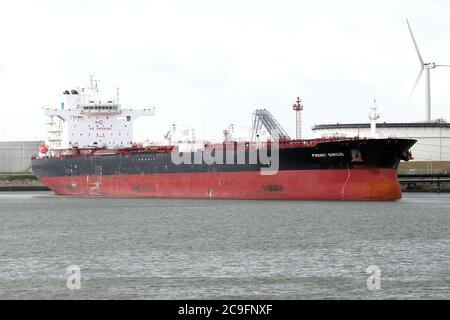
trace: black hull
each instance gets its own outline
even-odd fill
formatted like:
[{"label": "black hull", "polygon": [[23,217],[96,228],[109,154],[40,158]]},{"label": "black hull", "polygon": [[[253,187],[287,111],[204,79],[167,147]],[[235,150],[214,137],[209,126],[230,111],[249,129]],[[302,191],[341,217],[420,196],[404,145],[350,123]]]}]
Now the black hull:
[{"label": "black hull", "polygon": [[[170,153],[153,153],[149,151],[139,153],[123,155],[68,156],[53,158],[40,158],[32,160],[32,170],[39,177],[89,176],[102,175],[125,175],[148,174],[181,173],[235,172],[245,172],[258,171],[262,168],[268,168],[269,164],[265,163],[249,164],[249,160],[256,151],[241,150],[236,152],[233,164],[227,164],[225,152],[223,162],[226,164],[208,164],[203,161],[201,164],[175,164],[172,160]],[[279,148],[279,171],[298,170],[328,170],[374,168],[385,169],[396,169],[402,159],[406,161],[410,149],[416,141],[411,139],[362,139],[325,142],[312,147]],[[245,154],[246,164],[236,164],[238,158],[242,156]],[[354,155],[355,150],[359,151],[361,158],[355,160]],[[192,163],[194,159],[194,154],[190,154]]]}]

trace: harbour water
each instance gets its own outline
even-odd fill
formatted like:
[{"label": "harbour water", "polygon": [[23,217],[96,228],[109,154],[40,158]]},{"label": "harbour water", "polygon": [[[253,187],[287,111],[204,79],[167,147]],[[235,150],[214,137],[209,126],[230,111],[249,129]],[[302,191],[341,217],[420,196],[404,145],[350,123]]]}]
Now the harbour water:
[{"label": "harbour water", "polygon": [[[450,194],[404,194],[404,199],[396,202],[345,202],[241,201],[76,198],[55,196],[50,192],[2,192],[0,196],[0,299],[416,299],[450,299]],[[81,272],[80,289],[67,288],[68,266],[78,266]],[[372,275],[365,272],[369,266],[380,271],[379,287],[368,286],[367,280]]]}]

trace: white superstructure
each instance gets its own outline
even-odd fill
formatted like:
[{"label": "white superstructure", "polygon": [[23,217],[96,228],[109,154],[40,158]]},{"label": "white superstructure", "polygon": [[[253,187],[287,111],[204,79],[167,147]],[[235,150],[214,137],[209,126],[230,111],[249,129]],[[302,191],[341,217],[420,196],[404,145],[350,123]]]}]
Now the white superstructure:
[{"label": "white superstructure", "polygon": [[83,88],[75,90],[67,90],[63,93],[67,101],[61,104],[61,108],[49,108],[45,109],[45,115],[49,117],[48,128],[48,145],[50,149],[65,149],[75,147],[83,148],[94,147],[106,147],[111,148],[128,147],[133,144],[133,121],[137,118],[143,116],[152,116],[156,113],[154,108],[140,110],[126,109],[122,109],[119,100],[119,89],[117,89],[116,97],[112,99],[104,99],[100,97],[96,79],[95,81],[91,75],[90,84]]}]

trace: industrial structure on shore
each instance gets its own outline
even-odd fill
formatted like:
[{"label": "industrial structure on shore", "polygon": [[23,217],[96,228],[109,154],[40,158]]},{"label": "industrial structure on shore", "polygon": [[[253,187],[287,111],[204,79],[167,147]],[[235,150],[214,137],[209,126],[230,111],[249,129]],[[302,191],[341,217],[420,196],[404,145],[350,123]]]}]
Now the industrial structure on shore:
[{"label": "industrial structure on shore", "polygon": [[37,153],[36,151],[39,146],[43,141],[0,141],[0,173],[14,173],[31,172],[31,157]]}]

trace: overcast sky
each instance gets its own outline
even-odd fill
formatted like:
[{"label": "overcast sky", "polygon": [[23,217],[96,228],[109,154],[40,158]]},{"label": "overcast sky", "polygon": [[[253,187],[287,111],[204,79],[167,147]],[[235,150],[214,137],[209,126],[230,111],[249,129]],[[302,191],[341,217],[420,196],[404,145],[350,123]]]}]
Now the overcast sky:
[{"label": "overcast sky", "polygon": [[[197,128],[198,134],[203,137],[221,137],[223,129],[231,124],[250,127],[252,112],[258,108],[267,107],[293,137],[296,118],[291,105],[299,95],[304,101],[304,136],[311,136],[311,126],[315,124],[367,121],[368,108],[376,97],[383,121],[419,121],[425,118],[424,85],[423,78],[409,105],[407,99],[420,67],[405,21],[408,16],[425,61],[450,65],[450,0],[421,1],[350,1],[319,1],[285,0],[269,1],[225,0],[172,1],[94,0],[60,1],[51,0],[27,1],[0,1],[0,139],[41,139],[45,137],[42,106],[60,106],[63,91],[88,83],[88,73],[95,72],[102,92],[113,97],[116,87],[120,86],[122,107],[142,108],[156,106],[156,116],[137,121],[135,129],[135,139],[161,138],[173,123]],[[432,69],[432,117],[450,119],[450,68]]]}]

